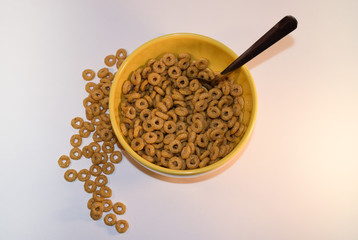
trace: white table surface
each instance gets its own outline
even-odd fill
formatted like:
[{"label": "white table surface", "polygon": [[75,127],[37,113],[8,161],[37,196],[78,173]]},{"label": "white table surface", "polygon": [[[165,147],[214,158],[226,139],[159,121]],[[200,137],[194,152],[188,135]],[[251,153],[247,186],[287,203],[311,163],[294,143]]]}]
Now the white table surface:
[{"label": "white table surface", "polygon": [[[1,102],[0,135],[0,239],[207,239],[260,239],[358,240],[358,83],[357,79],[358,27],[358,2],[353,0],[331,1],[285,1],[281,0],[265,1],[197,1],[193,0],[169,1],[82,1],[8,1],[0,0],[0,98]],[[130,52],[145,42],[160,35],[177,32],[190,32],[202,34],[219,40],[240,54],[280,19],[289,14],[295,16],[300,24],[294,32],[247,65],[255,79],[259,104],[256,126],[252,138],[242,156],[229,167],[214,176],[185,182],[159,178],[145,172],[124,158],[110,178],[109,185],[113,190],[113,201],[121,201],[127,205],[127,213],[122,217],[130,223],[130,229],[121,236],[112,228],[90,219],[86,204],[89,197],[80,182],[68,183],[63,178],[64,170],[57,165],[57,157],[70,151],[69,137],[75,132],[70,125],[71,118],[84,115],[82,100],[86,95],[81,74],[85,68],[97,69],[104,67],[103,58],[121,48],[125,48]],[[83,165],[80,161],[71,166],[77,169]]]}]

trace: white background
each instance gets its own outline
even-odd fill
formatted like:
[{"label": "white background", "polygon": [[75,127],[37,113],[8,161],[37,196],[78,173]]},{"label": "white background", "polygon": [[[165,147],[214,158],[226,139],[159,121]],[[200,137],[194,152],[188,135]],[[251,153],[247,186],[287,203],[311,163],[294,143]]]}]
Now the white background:
[{"label": "white background", "polygon": [[[243,1],[239,0],[201,1],[190,0],[172,1],[108,1],[8,1],[0,0],[0,101],[0,239],[240,239],[261,240],[299,239],[358,240],[358,94],[357,68],[358,38],[358,2],[354,0],[296,1]],[[86,205],[89,195],[84,192],[82,182],[67,183],[63,178],[64,170],[57,165],[57,157],[70,152],[69,138],[76,132],[69,124],[73,117],[84,116],[82,101],[86,95],[81,74],[85,68],[99,69],[104,66],[103,60],[106,55],[115,53],[118,48],[125,48],[130,52],[145,42],[160,35],[177,32],[190,32],[202,34],[219,40],[240,54],[287,13],[295,16],[299,22],[297,30],[247,65],[254,77],[258,93],[258,116],[253,136],[242,156],[225,170],[206,178],[181,181],[153,176],[126,159],[119,164],[108,183],[113,190],[113,201],[121,201],[127,205],[127,213],[122,217],[130,223],[129,231],[119,236],[115,229],[90,219]],[[82,159],[71,166],[79,170],[87,162]]]}]

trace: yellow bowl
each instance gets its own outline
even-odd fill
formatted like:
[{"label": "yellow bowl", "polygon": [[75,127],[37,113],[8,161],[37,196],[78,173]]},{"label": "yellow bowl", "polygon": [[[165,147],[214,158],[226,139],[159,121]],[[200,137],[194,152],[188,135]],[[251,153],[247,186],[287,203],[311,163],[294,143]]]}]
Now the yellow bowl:
[{"label": "yellow bowl", "polygon": [[187,52],[195,59],[203,57],[209,59],[209,67],[214,71],[222,71],[233,61],[238,57],[232,50],[223,44],[211,38],[197,34],[187,33],[177,33],[161,36],[149,41],[139,47],[128,56],[116,73],[111,89],[109,103],[110,116],[112,125],[115,133],[120,143],[127,152],[137,161],[145,167],[157,173],[169,176],[175,176],[196,175],[206,173],[222,166],[231,160],[242,151],[252,133],[256,118],[257,112],[257,95],[255,85],[252,76],[245,65],[231,74],[235,79],[235,81],[241,84],[243,88],[243,96],[245,105],[243,122],[246,126],[246,130],[240,141],[232,151],[222,159],[215,163],[205,167],[191,170],[175,170],[162,167],[149,162],[137,154],[126,141],[120,129],[120,113],[119,108],[120,104],[124,99],[122,95],[122,86],[125,80],[129,79],[130,74],[139,67],[144,65],[149,59],[157,57],[165,53],[170,52],[174,53]]}]

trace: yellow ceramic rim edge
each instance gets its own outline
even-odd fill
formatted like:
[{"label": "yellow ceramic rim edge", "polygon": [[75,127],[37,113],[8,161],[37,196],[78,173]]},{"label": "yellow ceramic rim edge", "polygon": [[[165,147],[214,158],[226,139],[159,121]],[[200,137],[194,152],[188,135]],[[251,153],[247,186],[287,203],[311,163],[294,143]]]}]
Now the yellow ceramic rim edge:
[{"label": "yellow ceramic rim edge", "polygon": [[[128,144],[123,137],[118,137],[119,142],[120,142],[124,149],[140,163],[146,167],[155,170],[155,171],[171,175],[189,175],[200,174],[211,171],[218,168],[226,163],[241,151],[248,141],[253,131],[254,126],[256,121],[257,113],[257,103],[258,103],[256,87],[253,80],[252,76],[247,67],[245,65],[241,67],[245,72],[252,80],[252,81],[249,81],[250,87],[252,94],[253,107],[251,113],[251,118],[253,119],[249,124],[244,135],[237,146],[229,154],[219,161],[215,163],[202,168],[190,170],[176,170],[165,168],[149,162],[143,158],[138,155]],[[219,46],[220,48],[224,48],[231,52],[233,56],[237,57],[237,54],[225,45],[209,37],[203,35],[190,33],[172,33],[155,38],[143,44],[132,52],[122,64],[118,70],[112,85],[110,95],[110,99],[109,106],[110,112],[114,112],[113,98],[111,98],[113,89],[116,89],[118,82],[118,73],[125,67],[127,62],[131,59],[131,56],[135,56],[138,52],[147,45],[152,43],[160,39],[169,37],[177,35],[188,35],[192,37],[203,39],[211,43],[211,44]],[[113,126],[114,131],[117,136],[122,136],[117,126]],[[114,115],[110,114],[111,123],[115,122]]]}]

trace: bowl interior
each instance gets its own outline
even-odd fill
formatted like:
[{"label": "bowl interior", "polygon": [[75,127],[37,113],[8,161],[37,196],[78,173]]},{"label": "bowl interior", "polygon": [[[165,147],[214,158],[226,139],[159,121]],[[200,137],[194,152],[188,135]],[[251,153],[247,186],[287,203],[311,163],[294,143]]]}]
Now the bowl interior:
[{"label": "bowl interior", "polygon": [[196,34],[182,33],[163,35],[146,43],[139,47],[129,55],[118,70],[116,74],[111,88],[109,106],[111,120],[114,131],[123,148],[135,159],[144,166],[157,172],[172,175],[188,175],[199,174],[210,171],[226,163],[242,150],[252,132],[256,117],[257,107],[257,100],[256,89],[251,75],[245,65],[231,74],[237,82],[241,84],[243,88],[243,96],[245,104],[244,111],[244,118],[243,122],[246,126],[245,132],[241,140],[232,152],[219,161],[206,167],[192,170],[175,170],[162,167],[151,163],[139,156],[127,143],[120,129],[120,121],[121,115],[119,109],[120,104],[124,99],[122,95],[122,88],[123,82],[129,78],[132,72],[141,66],[145,65],[148,60],[152,58],[156,58],[168,52],[175,53],[188,52],[195,60],[203,57],[209,59],[209,68],[215,71],[222,71],[233,61],[238,57],[233,51],[221,43],[208,37]]}]

